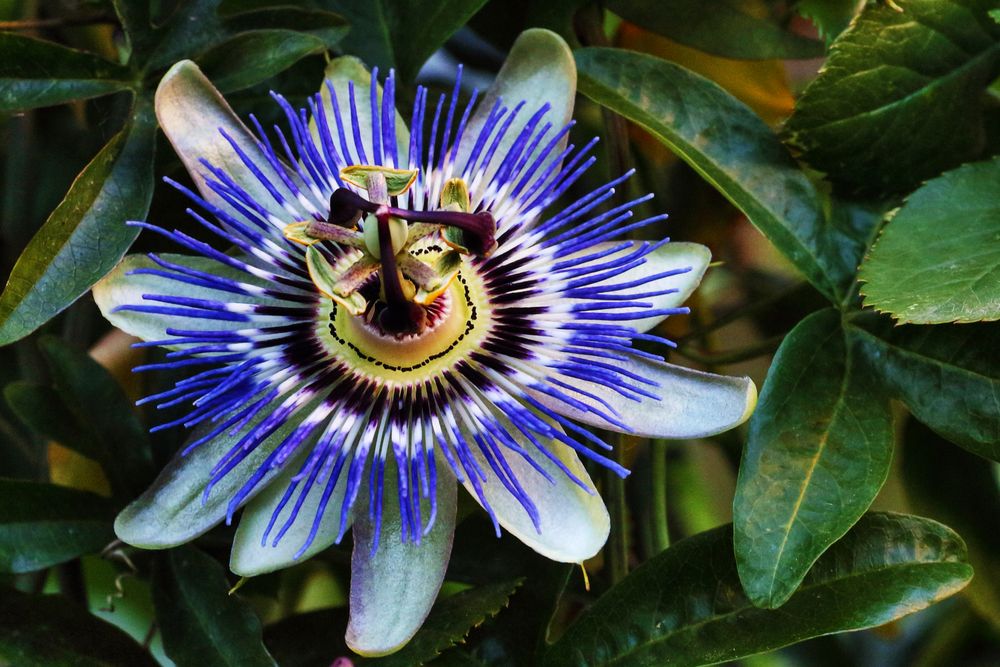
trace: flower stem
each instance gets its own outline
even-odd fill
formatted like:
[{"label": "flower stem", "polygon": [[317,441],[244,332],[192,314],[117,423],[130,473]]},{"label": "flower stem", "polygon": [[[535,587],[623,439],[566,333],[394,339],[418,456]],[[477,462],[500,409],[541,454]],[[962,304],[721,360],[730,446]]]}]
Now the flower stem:
[{"label": "flower stem", "polygon": [[667,467],[668,445],[666,441],[658,440],[652,440],[648,443],[650,448],[652,493],[651,532],[653,553],[659,553],[666,549],[670,544],[668,516],[667,474]]},{"label": "flower stem", "polygon": [[784,333],[770,337],[750,346],[717,353],[706,354],[700,353],[687,346],[681,346],[676,349],[676,353],[695,362],[713,366],[718,365],[737,363],[768,354],[776,350],[788,333]]},{"label": "flower stem", "polygon": [[[628,521],[628,510],[626,500],[624,479],[610,469],[605,469],[605,477],[610,511],[611,525],[610,543],[608,553],[608,559],[611,581],[614,586],[628,575],[629,544]],[[626,436],[619,434],[615,437],[613,457],[617,463],[624,465],[625,461],[624,452],[627,440]]]}]

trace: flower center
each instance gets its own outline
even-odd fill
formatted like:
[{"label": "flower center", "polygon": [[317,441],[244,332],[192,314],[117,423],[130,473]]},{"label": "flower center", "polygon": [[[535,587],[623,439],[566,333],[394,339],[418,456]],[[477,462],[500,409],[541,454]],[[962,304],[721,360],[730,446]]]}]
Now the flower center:
[{"label": "flower center", "polygon": [[419,332],[402,336],[385,328],[377,310],[386,307],[379,304],[369,312],[355,315],[335,301],[326,301],[319,312],[318,335],[329,350],[331,357],[342,361],[353,371],[383,382],[406,384],[423,381],[453,366],[479,347],[489,328],[489,305],[480,279],[466,263],[442,293],[425,306],[424,328]]},{"label": "flower center", "polygon": [[[495,221],[488,211],[472,212],[468,188],[462,179],[450,179],[442,190],[439,210],[409,210],[392,205],[392,198],[404,194],[416,179],[417,171],[365,165],[356,165],[341,170],[342,181],[367,190],[368,199],[347,188],[339,188],[331,195],[329,216],[326,222],[309,221],[290,224],[284,230],[289,239],[307,245],[306,261],[310,276],[317,288],[353,315],[366,314],[366,320],[387,337],[420,338],[436,325],[428,322],[428,306],[442,296],[458,273],[462,255],[486,256],[495,249]],[[412,247],[437,234],[453,251],[439,255],[437,265],[429,265],[410,252]],[[335,262],[314,244],[327,239],[353,251]],[[380,289],[375,304],[359,291],[376,271],[379,276]],[[360,224],[361,230],[351,229]]]}]

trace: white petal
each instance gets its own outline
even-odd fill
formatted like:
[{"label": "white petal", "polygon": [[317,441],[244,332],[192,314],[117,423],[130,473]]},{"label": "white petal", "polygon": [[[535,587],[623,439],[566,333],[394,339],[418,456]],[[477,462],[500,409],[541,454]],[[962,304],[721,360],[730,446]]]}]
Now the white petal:
[{"label": "white petal", "polygon": [[[192,61],[186,60],[177,63],[165,74],[158,87],[155,96],[156,114],[160,125],[206,200],[230,212],[235,211],[205,184],[205,177],[211,172],[201,163],[202,159],[223,170],[257,202],[277,217],[292,222],[296,215],[288,213],[247,166],[222,132],[227,133],[273,185],[293,209],[300,209],[296,198],[284,185],[278,174],[267,161],[255,138],[237,117],[219,92]],[[305,213],[299,210],[297,219],[305,219]]]},{"label": "white petal", "polygon": [[[612,414],[627,427],[623,430],[599,416],[572,406],[548,395],[528,390],[535,399],[562,415],[588,425],[647,437],[677,439],[690,439],[709,436],[734,428],[748,419],[756,404],[758,390],[749,378],[717,375],[637,357],[630,357],[627,361],[615,362],[623,369],[657,383],[658,387],[639,385],[649,392],[657,395],[659,399],[642,397],[638,402],[625,397],[607,386],[575,380],[574,385],[603,399],[617,414]],[[588,396],[566,392],[575,399],[608,413],[606,407]]]},{"label": "white petal", "polygon": [[[670,290],[675,292],[652,297],[640,297],[636,299],[649,303],[654,310],[674,308],[681,306],[699,285],[711,260],[711,252],[707,247],[694,243],[672,242],[667,243],[645,256],[643,264],[611,277],[595,283],[591,287],[606,285],[623,285],[655,275],[680,269],[690,268],[687,272],[657,279],[641,285],[620,290],[616,294],[625,295]],[[641,333],[650,330],[663,320],[665,315],[620,322],[625,326],[631,326]],[[596,244],[579,255],[589,255],[622,245],[621,241]],[[615,256],[621,257],[631,251],[627,249]],[[639,242],[631,242],[630,247],[635,248]],[[597,262],[606,261],[610,258],[605,258]]]},{"label": "white petal", "polygon": [[[229,568],[239,576],[254,576],[288,567],[304,561],[333,544],[341,532],[341,511],[346,485],[347,473],[343,471],[329,496],[314,539],[301,555],[296,556],[312,530],[316,513],[327,487],[326,481],[318,481],[310,487],[293,523],[274,545],[276,539],[298,501],[306,480],[301,480],[272,524],[275,511],[284,498],[293,477],[299,473],[302,461],[298,461],[286,466],[264,491],[254,498],[244,509],[234,540]],[[367,497],[367,488],[363,487],[360,492],[363,497]],[[350,514],[345,522],[349,527],[351,520]]]},{"label": "white petal", "polygon": [[[168,339],[167,328],[190,330],[234,330],[252,328],[254,324],[243,321],[233,321],[176,316],[116,309],[123,306],[150,305],[168,305],[144,299],[143,294],[185,297],[243,303],[267,303],[269,299],[216,290],[150,274],[128,274],[137,269],[161,269],[145,255],[128,255],[106,276],[92,287],[93,296],[104,317],[121,330],[148,341]],[[215,275],[262,287],[262,282],[245,273],[209,258],[170,254],[162,254],[163,260]]]},{"label": "white petal", "polygon": [[[503,103],[511,112],[521,101],[525,103],[506,133],[482,182],[487,183],[531,117],[547,102],[551,108],[535,130],[551,122],[552,128],[539,146],[543,145],[571,121],[575,99],[577,75],[573,54],[563,39],[555,33],[544,29],[533,28],[522,32],[512,47],[496,79],[470,119],[460,142],[456,162],[459,169],[464,167],[497,99],[501,98]],[[565,138],[552,154],[558,154],[566,145]]]},{"label": "white petal", "polygon": [[[589,489],[590,493],[574,482],[554,463],[537,451],[536,447],[509,422],[505,422],[507,430],[522,447],[528,451],[554,481],[547,480],[519,454],[504,450],[505,457],[513,473],[535,505],[539,516],[539,530],[535,526],[526,509],[503,485],[472,441],[473,452],[488,479],[482,485],[486,499],[501,526],[541,555],[560,562],[579,563],[595,555],[606,542],[610,528],[609,514],[591,479],[576,453],[568,446],[560,442],[538,438],[541,444],[556,456]],[[463,484],[475,500],[480,501],[472,484],[466,479]]]},{"label": "white petal", "polygon": [[[287,437],[302,418],[291,418],[255,449],[238,465],[221,479],[206,497],[204,491],[211,477],[211,470],[248,430],[258,424],[281,403],[277,399],[261,409],[248,426],[231,436],[227,430],[184,456],[176,455],[147,490],[120,513],[115,522],[115,531],[119,538],[130,545],[148,549],[168,548],[185,543],[206,532],[225,518],[231,498],[255,472],[270,452]],[[247,498],[252,497],[272,481],[276,473],[270,472]],[[208,427],[197,431],[191,441],[209,431]],[[300,413],[308,413],[310,407],[306,405]]]},{"label": "white petal", "polygon": [[[358,508],[354,528],[354,549],[352,559],[350,603],[350,617],[345,640],[351,649],[364,656],[379,656],[394,652],[413,637],[428,615],[443,581],[452,548],[456,517],[456,485],[450,471],[438,465],[437,488],[437,513],[435,522],[429,533],[421,537],[420,543],[401,542],[402,528],[395,481],[395,465],[387,464],[385,474],[381,532],[377,552],[371,553],[374,537],[374,522],[369,519],[367,506]],[[423,502],[422,516],[427,517],[429,503]]]}]

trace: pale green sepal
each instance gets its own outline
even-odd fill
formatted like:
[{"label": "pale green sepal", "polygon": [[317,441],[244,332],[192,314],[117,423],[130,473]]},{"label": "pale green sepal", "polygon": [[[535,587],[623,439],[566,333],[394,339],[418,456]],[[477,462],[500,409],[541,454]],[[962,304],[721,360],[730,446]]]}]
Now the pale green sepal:
[{"label": "pale green sepal", "polygon": [[[455,163],[457,170],[464,167],[497,99],[502,98],[504,106],[511,111],[522,102],[526,102],[505,134],[490,166],[481,177],[470,183],[474,202],[480,196],[530,118],[547,102],[551,107],[536,130],[546,123],[552,123],[549,138],[571,121],[576,92],[577,72],[573,55],[565,41],[557,34],[546,29],[534,28],[522,32],[512,47],[495,81],[485,96],[479,103],[463,134]],[[552,155],[558,155],[566,144],[566,138],[552,151]],[[537,171],[544,174],[547,162]]]},{"label": "pale green sepal", "polygon": [[[262,542],[266,531],[293,478],[301,471],[301,459],[288,464],[264,490],[245,507],[234,539],[230,562],[230,570],[239,576],[255,576],[288,567],[304,561],[333,544],[338,536],[350,525],[352,517],[348,515],[345,527],[341,527],[341,513],[347,477],[346,470],[342,472],[328,499],[314,539],[308,547],[296,558],[312,529],[317,510],[327,487],[327,479],[318,479],[310,488],[292,524],[275,545],[275,541],[297,503],[308,478],[300,481],[271,526],[266,542]],[[364,487],[359,493],[367,498],[367,491]]]},{"label": "pale green sepal", "polygon": [[[691,268],[688,272],[655,280],[646,284],[621,290],[616,293],[624,297],[631,293],[639,294],[669,289],[678,290],[673,293],[650,297],[640,297],[636,300],[650,303],[653,310],[680,307],[699,285],[711,260],[711,252],[707,247],[694,243],[671,242],[665,244],[646,256],[643,264],[596,283],[589,287],[625,284],[653,275],[678,269]],[[639,332],[648,331],[664,320],[664,315],[637,319],[622,323],[635,328]],[[594,254],[622,244],[621,242],[598,243],[580,254]],[[626,256],[632,249],[625,249],[619,256]],[[632,242],[632,248],[636,248],[639,242]]]},{"label": "pale green sepal", "polygon": [[[373,159],[372,122],[370,99],[371,74],[360,60],[352,56],[344,56],[332,59],[325,69],[325,80],[320,89],[324,112],[330,135],[340,147],[338,126],[343,128],[354,162],[360,159],[355,147],[348,82],[354,82],[355,105],[365,156],[370,163]],[[408,167],[409,147],[409,134],[406,123],[397,110],[395,117],[398,166],[402,168]],[[337,94],[339,115],[334,113],[327,81]],[[318,131],[316,125],[320,119],[315,116],[310,122],[310,133],[316,138]],[[383,160],[386,165],[395,166],[391,157],[385,156]],[[382,87],[378,86],[378,101],[380,106],[382,99]]]},{"label": "pale green sepal", "polygon": [[[552,481],[544,477],[519,454],[504,448],[503,452],[508,465],[537,509],[540,524],[537,530],[527,511],[497,477],[476,446],[470,448],[488,479],[481,484],[485,498],[502,527],[538,553],[552,560],[571,563],[580,563],[597,554],[606,542],[610,528],[610,518],[605,505],[577,454],[568,446],[556,440],[538,437],[539,442],[552,453],[586,486],[586,490],[570,478],[554,463],[547,458],[509,421],[497,414],[501,424],[519,445],[530,453],[532,457],[548,474]],[[464,483],[467,490],[477,502],[481,502],[472,484],[466,479]],[[471,434],[466,433],[467,442],[473,442]],[[556,430],[559,425],[549,424]]]},{"label": "pale green sepal", "polygon": [[[616,418],[625,428],[610,423],[601,417],[565,403],[546,394],[529,390],[531,396],[559,414],[591,426],[647,437],[674,439],[691,439],[710,436],[732,429],[748,419],[757,402],[757,389],[750,378],[717,375],[638,357],[629,357],[627,361],[614,362],[624,370],[658,383],[658,387],[640,384],[645,391],[657,395],[659,399],[643,397],[636,401],[626,398],[608,386],[574,380],[574,386],[597,396],[618,413]],[[607,407],[586,396],[563,389],[568,396],[608,413]]]},{"label": "pale green sepal", "polygon": [[[169,339],[166,328],[189,330],[236,330],[255,327],[253,323],[245,322],[184,317],[115,309],[128,305],[166,305],[143,299],[144,294],[177,296],[245,303],[275,303],[270,298],[243,295],[206,288],[155,275],[129,273],[138,269],[161,268],[145,255],[128,255],[106,276],[93,286],[92,291],[95,301],[106,319],[119,329],[147,341]],[[263,288],[263,282],[245,273],[209,258],[170,254],[161,254],[163,260]]]},{"label": "pale green sepal", "polygon": [[[155,95],[155,110],[160,126],[194,180],[203,197],[212,204],[232,213],[238,218],[243,217],[205,184],[205,179],[210,173],[200,161],[204,160],[223,171],[248,193],[250,198],[276,216],[286,219],[289,214],[273,197],[246,165],[222,133],[226,132],[294,209],[299,210],[297,199],[284,185],[282,179],[267,160],[257,141],[235,114],[219,92],[192,61],[184,60],[171,67],[161,80]],[[291,170],[284,170],[289,178],[300,180]],[[308,217],[307,211],[300,211],[296,218],[303,219]]]},{"label": "pale green sepal", "polygon": [[[304,406],[214,485],[207,497],[203,493],[212,476],[210,472],[219,461],[244,435],[267,417],[284,400],[282,396],[261,409],[248,425],[232,436],[226,431],[194,449],[185,456],[176,455],[147,490],[118,514],[114,526],[117,536],[127,544],[146,549],[162,549],[179,545],[198,537],[225,519],[230,501],[266,458],[292,431],[317,402]],[[245,503],[274,480],[277,470],[266,475],[247,498]],[[195,430],[192,441],[218,424]]]},{"label": "pale green sepal", "polygon": [[[437,464],[437,513],[435,522],[428,534],[422,536],[419,544],[401,541],[402,527],[397,493],[396,466],[391,461],[386,464],[381,529],[378,548],[373,556],[374,522],[369,518],[366,489],[359,495],[366,500],[356,508],[351,576],[350,617],[345,639],[348,646],[362,656],[380,656],[395,652],[413,637],[429,613],[443,581],[452,548],[456,518],[456,483],[447,466]],[[429,501],[422,502],[422,517],[428,517]]]}]

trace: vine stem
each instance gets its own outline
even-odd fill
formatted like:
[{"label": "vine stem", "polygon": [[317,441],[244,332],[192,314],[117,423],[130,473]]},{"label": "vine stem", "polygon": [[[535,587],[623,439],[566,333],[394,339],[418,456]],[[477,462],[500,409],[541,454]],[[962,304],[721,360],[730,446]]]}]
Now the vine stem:
[{"label": "vine stem", "polygon": [[116,22],[109,17],[103,16],[97,17],[63,18],[32,19],[8,21],[0,21],[0,30],[33,30],[62,27],[72,27],[101,24],[112,24]]},{"label": "vine stem", "polygon": [[699,353],[687,346],[677,348],[676,353],[695,362],[708,365],[720,365],[736,363],[768,354],[776,350],[787,335],[787,333],[783,333],[765,339],[756,344],[742,348],[710,354]]},{"label": "vine stem", "polygon": [[[608,560],[612,586],[627,577],[630,545],[628,526],[628,508],[626,503],[625,486],[625,480],[609,469],[605,469],[605,477],[611,521]],[[615,438],[613,457],[617,463],[624,465],[624,453],[627,437],[622,434],[617,434]]]},{"label": "vine stem", "polygon": [[668,442],[660,440],[650,440],[650,451],[652,487],[651,535],[653,552],[658,554],[670,546],[668,511],[667,480],[667,468]]}]

